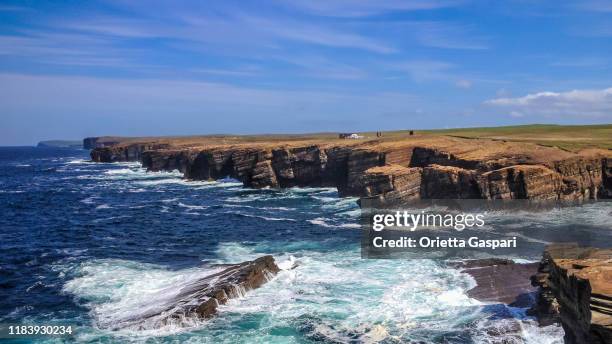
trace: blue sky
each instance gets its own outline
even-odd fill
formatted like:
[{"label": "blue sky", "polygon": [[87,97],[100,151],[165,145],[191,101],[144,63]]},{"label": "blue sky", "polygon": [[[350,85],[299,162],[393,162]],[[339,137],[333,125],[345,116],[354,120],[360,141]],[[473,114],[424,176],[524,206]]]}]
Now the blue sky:
[{"label": "blue sky", "polygon": [[0,5],[0,145],[31,144],[43,139],[112,135],[175,135],[221,133],[279,133],[439,128],[537,123],[581,124],[612,123],[612,0],[555,1],[523,0],[404,0],[182,1],[111,1],[3,1]]}]

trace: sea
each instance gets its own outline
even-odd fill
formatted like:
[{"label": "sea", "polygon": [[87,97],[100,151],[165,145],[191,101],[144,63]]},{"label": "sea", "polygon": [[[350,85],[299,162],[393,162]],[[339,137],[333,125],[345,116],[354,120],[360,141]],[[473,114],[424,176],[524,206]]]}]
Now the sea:
[{"label": "sea", "polygon": [[[75,330],[71,336],[21,338],[14,343],[142,343],[553,343],[562,343],[563,329],[559,326],[539,327],[523,308],[485,304],[467,296],[466,291],[475,286],[473,278],[437,259],[363,259],[361,253],[360,209],[356,198],[340,197],[335,188],[248,189],[235,180],[188,181],[178,172],[148,172],[138,163],[93,163],[86,150],[24,147],[0,147],[0,324],[72,325]],[[215,264],[244,262],[271,253],[282,271],[262,287],[220,306],[218,315],[210,320],[184,319],[183,323],[139,328],[122,327],[122,321],[163,303],[179,288],[216,270]],[[580,222],[602,219],[611,209],[596,204],[592,208],[537,215],[529,219],[531,226],[555,226],[560,218]],[[537,261],[539,257],[523,257],[523,261]]]}]

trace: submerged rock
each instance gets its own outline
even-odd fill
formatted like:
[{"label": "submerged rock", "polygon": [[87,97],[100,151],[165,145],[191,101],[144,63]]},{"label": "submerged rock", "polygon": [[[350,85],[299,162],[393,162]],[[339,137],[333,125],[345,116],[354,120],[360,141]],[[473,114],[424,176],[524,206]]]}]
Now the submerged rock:
[{"label": "submerged rock", "polygon": [[227,303],[229,299],[242,297],[250,290],[258,288],[271,279],[279,270],[272,256],[268,255],[254,260],[236,264],[230,264],[217,267],[221,270],[202,277],[186,285],[176,287],[177,289],[173,296],[160,304],[142,305],[142,310],[137,310],[128,317],[116,319],[112,323],[99,325],[105,328],[116,330],[127,328],[139,330],[148,330],[170,325],[181,327],[190,325],[195,321],[212,317],[217,313],[218,306]]},{"label": "submerged rock", "polygon": [[468,291],[467,295],[482,302],[502,303],[514,307],[527,307],[533,303],[534,294],[537,289],[530,282],[530,276],[536,272],[538,267],[538,263],[522,264],[516,264],[511,260],[495,258],[489,259],[471,260],[456,264],[455,266],[464,269],[461,271],[468,274],[474,278],[477,284],[476,286]]}]

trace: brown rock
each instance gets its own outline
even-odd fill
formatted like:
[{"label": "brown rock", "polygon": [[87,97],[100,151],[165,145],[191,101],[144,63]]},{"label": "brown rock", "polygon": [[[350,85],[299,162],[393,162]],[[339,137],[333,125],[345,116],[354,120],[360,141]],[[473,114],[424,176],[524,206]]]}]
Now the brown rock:
[{"label": "brown rock", "polygon": [[244,296],[247,291],[260,287],[274,276],[279,270],[272,256],[267,255],[254,260],[236,264],[227,265],[224,270],[204,277],[185,286],[181,286],[180,292],[171,300],[166,301],[163,305],[146,309],[142,314],[117,321],[108,326],[112,329],[117,329],[126,327],[143,329],[162,326],[170,322],[179,323],[181,319],[194,317],[199,318],[210,318],[216,314],[218,306],[224,304],[230,299]]},{"label": "brown rock", "polygon": [[537,305],[532,309],[532,313],[540,319],[541,324],[545,325],[549,323],[551,319],[560,321],[565,331],[565,343],[612,343],[612,250],[606,249],[585,248],[570,244],[556,244],[548,247],[545,252],[537,274],[532,277],[533,283],[540,287]]},{"label": "brown rock", "polygon": [[502,303],[516,307],[527,307],[532,301],[532,295],[537,289],[530,284],[530,276],[536,272],[538,267],[538,263],[528,264],[515,264],[512,260],[498,259],[486,259],[482,260],[474,260],[463,263],[464,270],[461,270],[476,279],[477,286],[468,291],[467,295],[480,301],[487,302]]}]

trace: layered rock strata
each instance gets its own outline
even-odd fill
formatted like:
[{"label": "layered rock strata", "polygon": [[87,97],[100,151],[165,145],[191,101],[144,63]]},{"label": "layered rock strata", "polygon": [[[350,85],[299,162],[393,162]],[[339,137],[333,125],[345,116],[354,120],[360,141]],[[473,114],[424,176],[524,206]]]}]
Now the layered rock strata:
[{"label": "layered rock strata", "polygon": [[272,256],[264,256],[257,259],[237,264],[226,265],[224,269],[218,272],[210,274],[191,282],[187,285],[177,286],[177,292],[162,304],[154,305],[143,305],[144,312],[138,314],[137,310],[127,318],[116,320],[107,326],[101,325],[112,329],[128,328],[145,329],[157,328],[169,324],[180,325],[193,319],[203,319],[212,317],[216,314],[219,306],[227,303],[229,299],[241,297],[250,290],[258,288],[268,281],[280,271]]},{"label": "layered rock strata", "polygon": [[612,250],[606,249],[584,248],[569,244],[557,244],[547,247],[537,273],[532,278],[532,283],[540,288],[536,303],[530,313],[536,315],[543,326],[555,322],[560,322],[565,332],[564,343],[593,343],[597,344],[612,343]]},{"label": "layered rock strata", "polygon": [[314,143],[306,142],[302,144],[289,142],[222,145],[184,146],[162,141],[132,141],[93,149],[91,153],[92,160],[100,162],[139,161],[151,171],[180,170],[187,179],[212,180],[229,177],[242,181],[246,187],[263,188],[281,188],[297,186],[336,187],[342,195],[360,196],[366,202],[388,206],[420,198],[427,199],[590,199],[612,197],[612,153],[605,151],[582,153],[571,153],[548,147],[541,147],[530,144],[516,144],[444,138],[411,142],[366,142],[355,144]]}]

